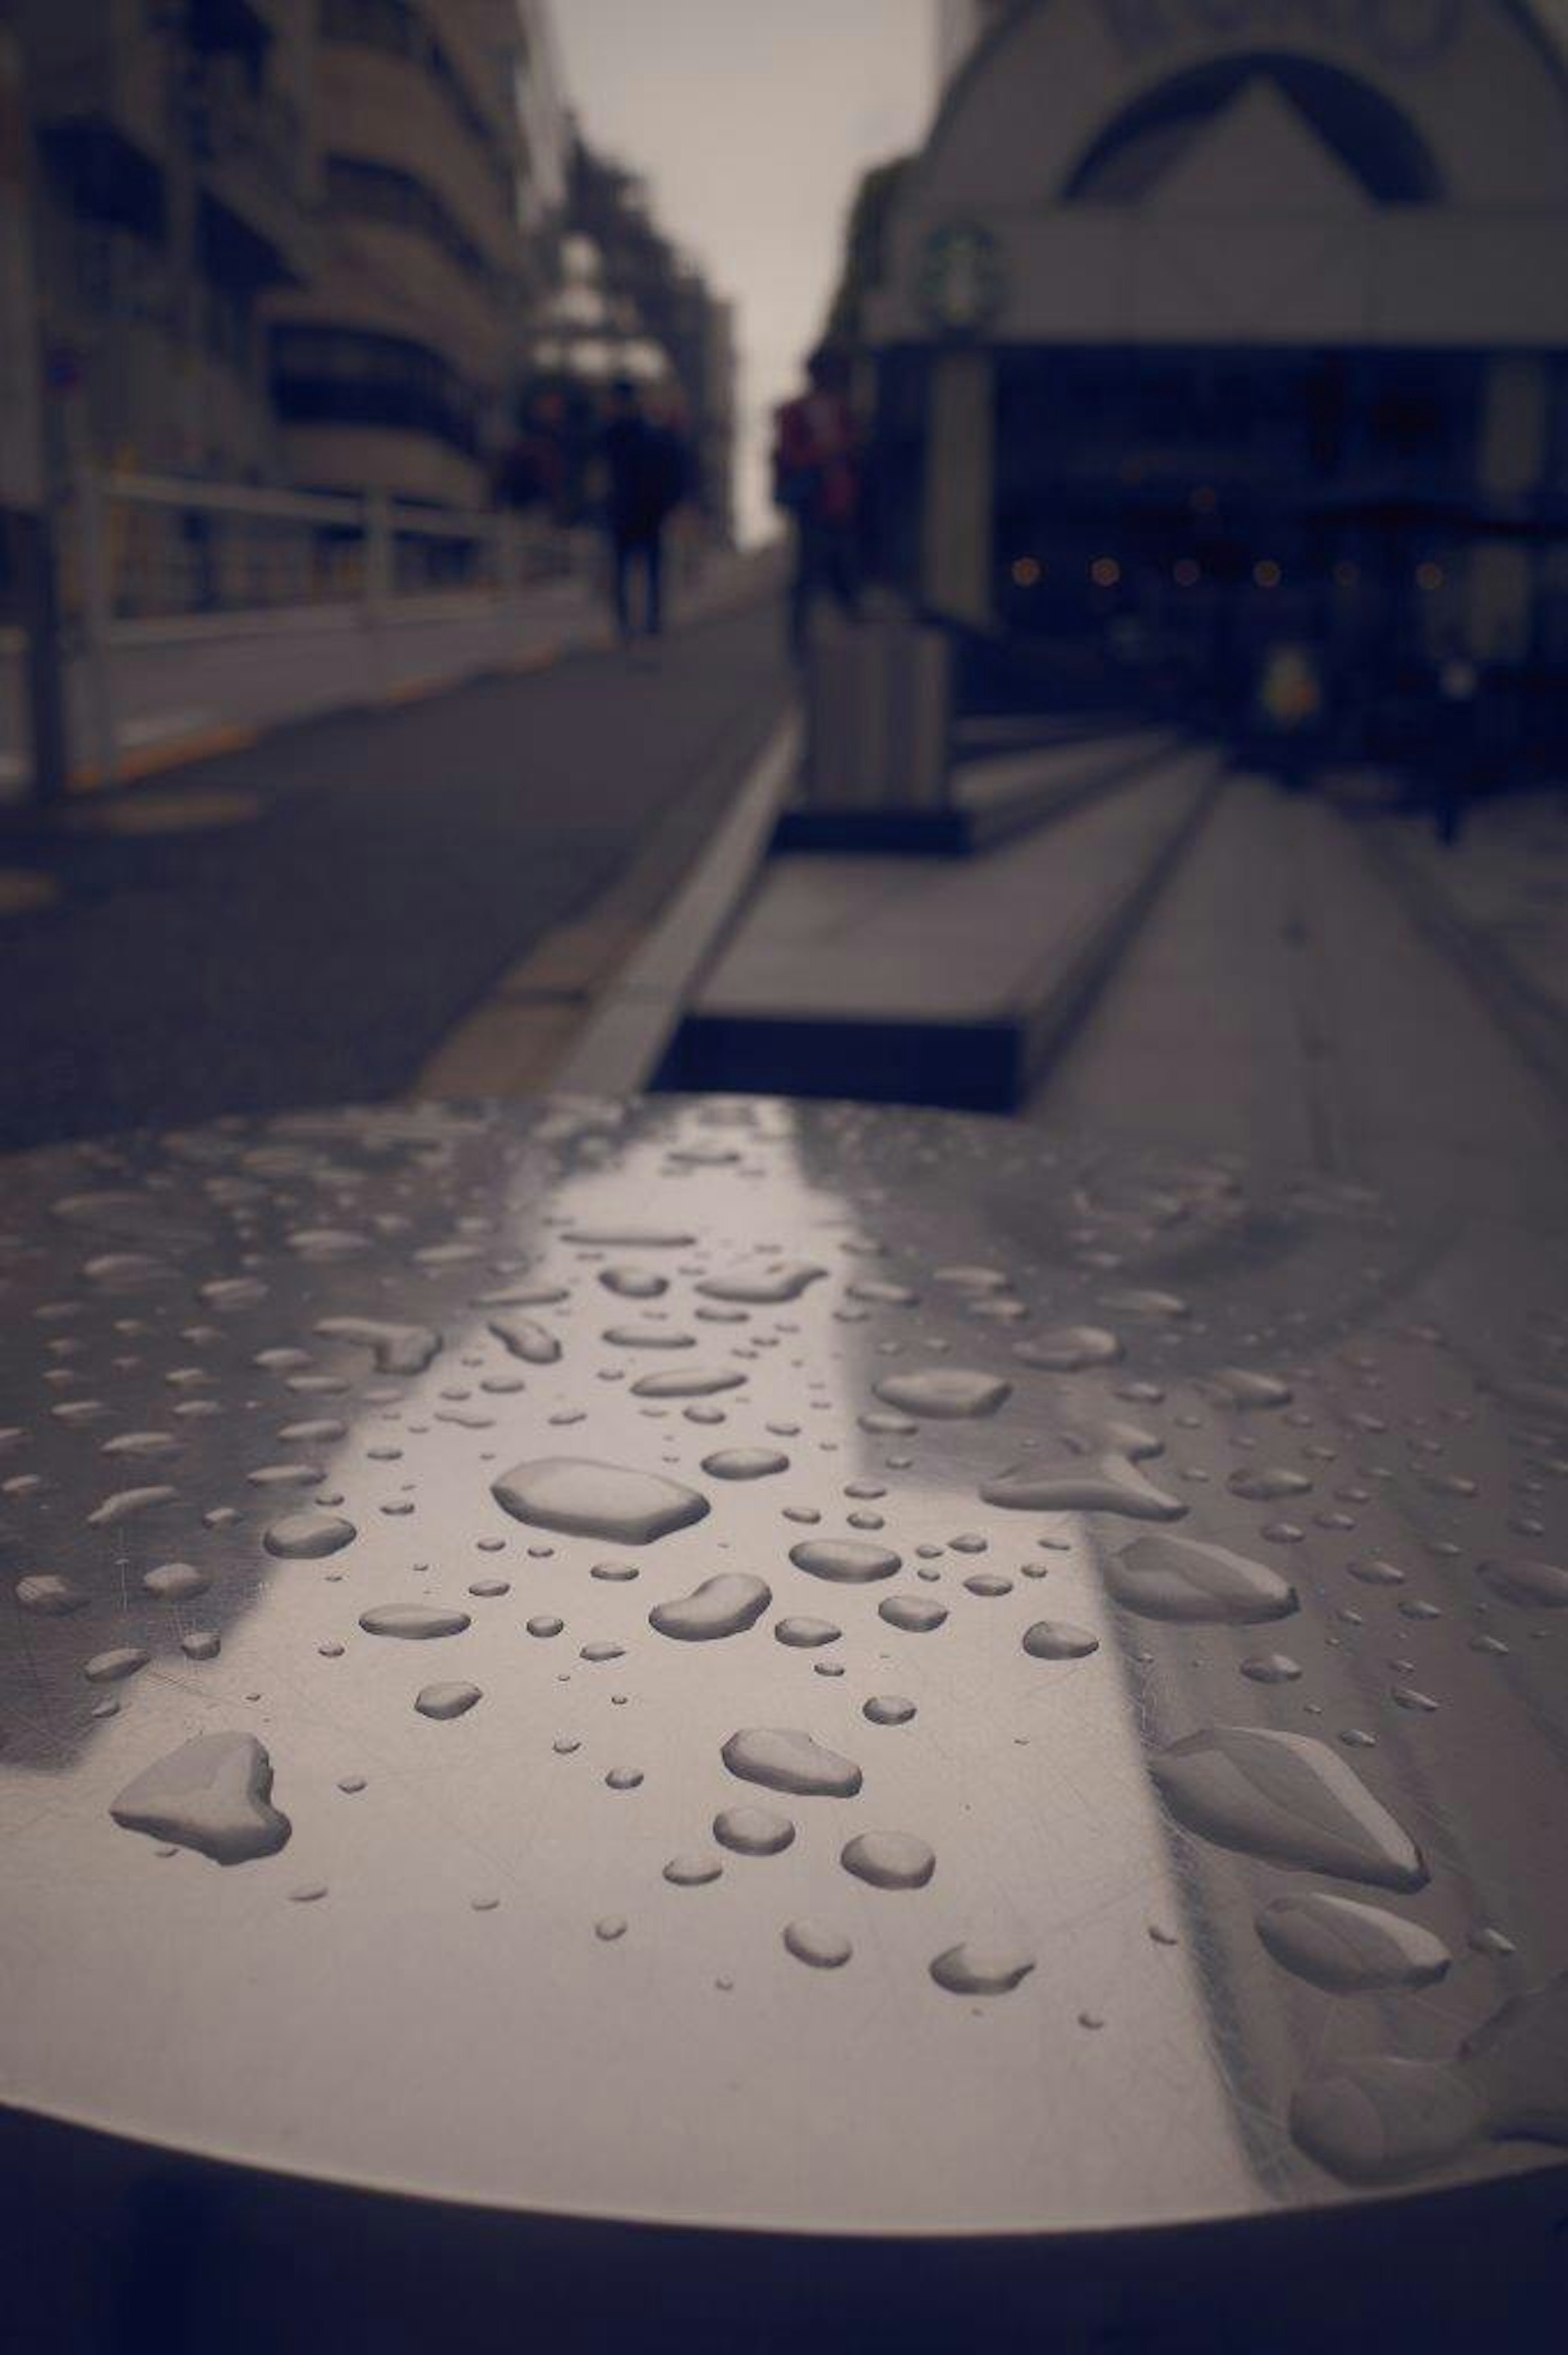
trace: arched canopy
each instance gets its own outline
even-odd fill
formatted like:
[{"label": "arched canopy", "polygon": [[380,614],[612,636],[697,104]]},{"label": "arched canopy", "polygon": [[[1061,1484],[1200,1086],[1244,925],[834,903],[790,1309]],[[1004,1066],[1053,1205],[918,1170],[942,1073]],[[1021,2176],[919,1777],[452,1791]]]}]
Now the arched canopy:
[{"label": "arched canopy", "polygon": [[1568,78],[1527,11],[1507,0],[1024,0],[1006,14],[960,71],[895,204],[882,289],[867,313],[874,343],[941,340],[967,328],[994,341],[1233,341],[1568,348]]}]

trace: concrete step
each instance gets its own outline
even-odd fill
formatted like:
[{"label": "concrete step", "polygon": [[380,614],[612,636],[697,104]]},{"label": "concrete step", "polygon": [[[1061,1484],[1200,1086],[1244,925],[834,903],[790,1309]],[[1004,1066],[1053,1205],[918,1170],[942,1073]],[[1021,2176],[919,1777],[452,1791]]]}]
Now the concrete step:
[{"label": "concrete step", "polygon": [[780,812],[772,847],[781,853],[925,855],[944,858],[976,854],[1030,828],[1054,819],[1092,795],[1132,779],[1185,741],[1171,729],[1107,729],[1066,728],[1049,741],[1010,742],[1001,734],[987,741],[959,735],[948,803],[937,807],[905,807],[869,804],[795,805]]},{"label": "concrete step", "polygon": [[991,1110],[1016,1109],[1082,1016],[1219,789],[1224,764],[1212,747],[1174,746],[1126,788],[1083,802],[1057,823],[961,865],[916,856],[773,857],[722,950],[701,981],[656,1079],[659,1087],[847,1097]]}]

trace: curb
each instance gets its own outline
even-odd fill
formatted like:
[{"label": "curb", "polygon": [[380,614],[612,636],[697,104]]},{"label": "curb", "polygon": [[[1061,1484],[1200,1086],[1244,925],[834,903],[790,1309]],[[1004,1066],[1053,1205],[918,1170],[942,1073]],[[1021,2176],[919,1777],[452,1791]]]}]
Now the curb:
[{"label": "curb", "polygon": [[1225,785],[1217,763],[1075,946],[1065,964],[1037,966],[1012,1000],[982,1016],[953,1021],[867,1017],[836,1020],[820,1016],[694,1014],[683,1021],[652,1084],[661,1091],[771,1093],[936,1106],[959,1111],[1016,1112],[1071,1041]]}]

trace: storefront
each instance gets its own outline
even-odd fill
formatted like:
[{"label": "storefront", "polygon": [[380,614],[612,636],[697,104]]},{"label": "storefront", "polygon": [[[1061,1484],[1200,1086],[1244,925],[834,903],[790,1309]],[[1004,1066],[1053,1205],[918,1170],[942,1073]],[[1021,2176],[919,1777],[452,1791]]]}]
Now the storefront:
[{"label": "storefront", "polygon": [[1558,54],[1524,8],[1495,0],[1037,0],[1008,13],[955,79],[925,150],[900,185],[866,321],[876,364],[882,564],[927,610],[962,626],[1045,695],[1328,724],[1345,741],[1375,741],[1438,700],[1492,697],[1549,722],[1548,675],[1568,649],[1568,88]]}]

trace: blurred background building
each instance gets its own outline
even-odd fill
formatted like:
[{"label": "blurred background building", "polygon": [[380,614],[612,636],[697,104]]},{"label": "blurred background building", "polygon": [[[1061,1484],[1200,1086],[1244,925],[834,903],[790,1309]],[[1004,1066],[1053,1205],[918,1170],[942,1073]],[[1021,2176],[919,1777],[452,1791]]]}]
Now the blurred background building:
[{"label": "blurred background building", "polygon": [[623,369],[662,388],[697,441],[705,506],[719,536],[729,532],[735,373],[731,314],[657,229],[642,185],[591,150],[571,120],[548,0],[14,0],[37,157],[34,195],[43,330],[51,379],[70,397],[68,467],[362,495],[471,509],[489,503],[542,378],[566,381],[585,414],[608,377]]},{"label": "blurred background building", "polygon": [[968,676],[1009,699],[1140,704],[1235,725],[1319,723],[1353,750],[1397,751],[1402,733],[1430,734],[1448,704],[1505,711],[1514,741],[1561,731],[1568,615],[1568,78],[1549,16],[1514,0],[1418,0],[1326,7],[1312,0],[940,1],[936,20],[943,99],[924,151],[868,176],[852,216],[832,328],[861,353],[874,385],[875,569],[966,645]]}]

